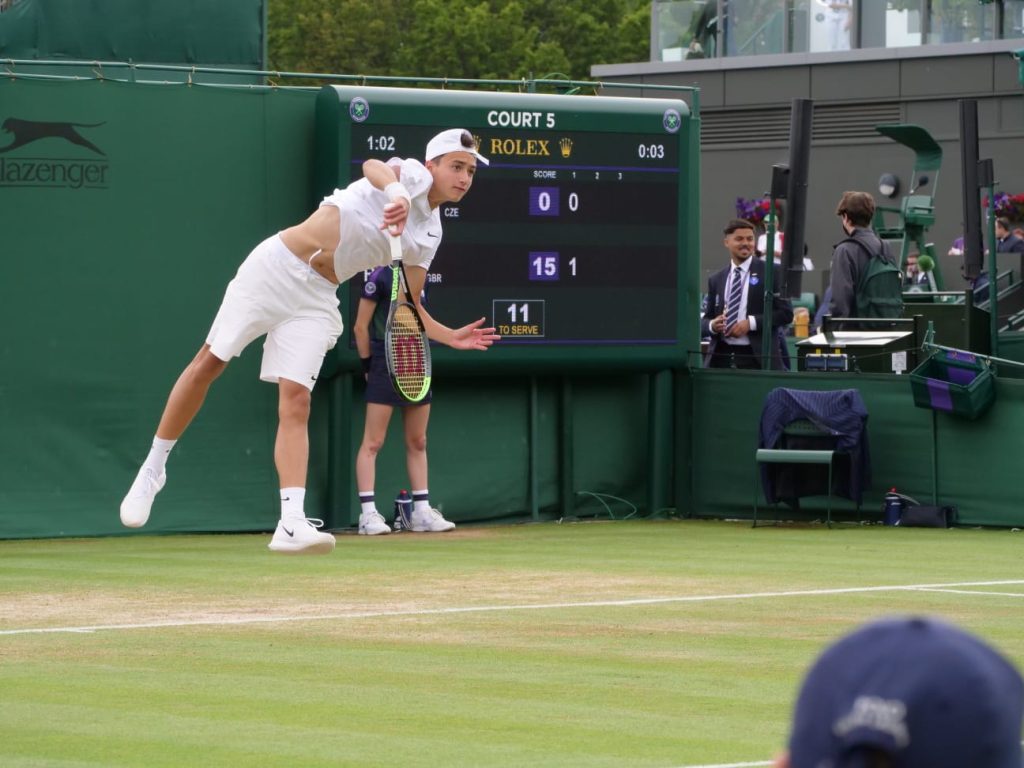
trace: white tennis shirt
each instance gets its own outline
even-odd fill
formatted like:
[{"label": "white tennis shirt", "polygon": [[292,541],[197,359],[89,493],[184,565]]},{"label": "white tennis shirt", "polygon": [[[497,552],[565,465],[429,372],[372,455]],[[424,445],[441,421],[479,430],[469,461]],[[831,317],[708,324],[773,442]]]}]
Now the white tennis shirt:
[{"label": "white tennis shirt", "polygon": [[[391,258],[388,231],[380,229],[384,206],[391,202],[387,195],[362,178],[324,198],[321,204],[338,206],[340,213],[340,240],[334,255],[334,269],[339,282],[344,282],[361,271],[390,264]],[[435,256],[442,237],[440,210],[430,208],[427,195],[433,184],[433,177],[423,164],[415,159],[392,158],[386,163],[398,171],[399,178],[410,194],[411,206],[401,239],[402,243],[403,261],[407,266],[418,266],[428,270]]]}]

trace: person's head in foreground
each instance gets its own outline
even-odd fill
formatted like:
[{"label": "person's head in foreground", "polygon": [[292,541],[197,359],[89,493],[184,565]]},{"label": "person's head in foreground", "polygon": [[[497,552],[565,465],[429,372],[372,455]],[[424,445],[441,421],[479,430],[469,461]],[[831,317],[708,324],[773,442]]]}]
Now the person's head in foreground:
[{"label": "person's head in foreground", "polygon": [[1024,684],[1017,669],[991,647],[973,635],[933,618],[885,618],[865,625],[831,645],[812,666],[805,679],[796,704],[788,753],[777,758],[776,768],[1022,768],[1021,728],[1024,715]]}]

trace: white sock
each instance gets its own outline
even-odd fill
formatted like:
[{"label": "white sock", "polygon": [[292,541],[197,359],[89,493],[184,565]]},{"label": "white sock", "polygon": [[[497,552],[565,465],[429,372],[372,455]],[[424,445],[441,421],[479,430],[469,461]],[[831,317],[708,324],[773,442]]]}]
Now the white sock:
[{"label": "white sock", "polygon": [[412,494],[414,501],[413,512],[426,512],[430,510],[431,506],[429,500],[429,489],[423,489],[421,490],[413,490]]},{"label": "white sock", "polygon": [[164,472],[168,457],[177,440],[166,440],[154,437],[151,448],[143,464],[143,469],[148,468],[152,470],[157,477]]},{"label": "white sock", "polygon": [[373,491],[369,491],[367,492],[360,492],[359,497],[362,513],[378,512],[375,505],[375,495]]},{"label": "white sock", "polygon": [[305,488],[298,487],[281,488],[281,519],[291,519],[298,518],[305,519],[304,508],[304,504]]}]

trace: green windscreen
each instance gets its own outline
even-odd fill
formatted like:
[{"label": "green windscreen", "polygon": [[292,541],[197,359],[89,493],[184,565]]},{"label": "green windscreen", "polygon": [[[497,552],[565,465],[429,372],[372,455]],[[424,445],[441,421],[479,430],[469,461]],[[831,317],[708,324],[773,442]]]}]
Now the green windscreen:
[{"label": "green windscreen", "polygon": [[[0,266],[0,312],[5,330],[0,345],[0,536],[106,533],[119,530],[117,507],[148,447],[171,385],[203,342],[228,280],[256,242],[307,215],[311,147],[299,139],[312,120],[313,98],[305,93],[88,81],[72,82],[3,80],[0,87],[0,223],[3,233]],[[275,388],[258,383],[259,347],[228,367],[177,453],[161,503],[169,513],[154,517],[153,530],[238,529],[276,520],[276,484],[272,456],[277,409]]]},{"label": "green windscreen", "polygon": [[249,69],[265,69],[265,0],[173,0],[15,0],[0,16],[0,57],[14,59],[113,61],[131,61],[157,63],[218,65]]}]

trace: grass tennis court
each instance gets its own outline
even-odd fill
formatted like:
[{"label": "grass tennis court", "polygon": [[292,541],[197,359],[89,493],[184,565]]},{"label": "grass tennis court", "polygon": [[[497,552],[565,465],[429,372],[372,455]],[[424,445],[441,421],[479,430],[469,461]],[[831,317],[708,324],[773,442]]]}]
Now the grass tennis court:
[{"label": "grass tennis court", "polygon": [[212,535],[0,542],[0,764],[9,768],[51,766],[548,766],[668,768],[766,764],[784,743],[795,689],[810,661],[833,637],[882,614],[920,612],[944,617],[986,637],[1020,666],[1024,664],[1024,572],[1021,567],[1022,534],[1001,530],[904,530],[871,526],[758,528],[730,522],[632,521],[466,528],[447,535],[341,536],[335,554],[325,557],[284,557],[266,551],[269,535]]}]

